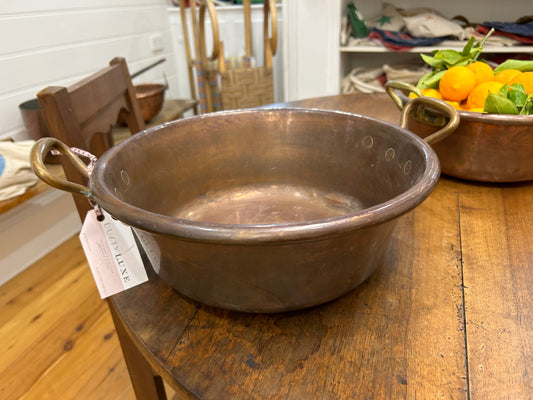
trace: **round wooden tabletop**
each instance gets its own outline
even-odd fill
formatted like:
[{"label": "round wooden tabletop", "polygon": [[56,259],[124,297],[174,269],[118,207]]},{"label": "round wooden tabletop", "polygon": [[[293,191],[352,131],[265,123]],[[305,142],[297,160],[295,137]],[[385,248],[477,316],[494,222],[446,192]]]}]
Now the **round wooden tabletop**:
[{"label": "round wooden tabletop", "polygon": [[[533,209],[529,206],[533,193],[533,184],[494,185],[470,183],[442,177],[436,189],[426,201],[400,219],[389,244],[382,265],[370,278],[347,295],[329,303],[301,311],[267,315],[239,313],[205,306],[180,295],[161,281],[148,265],[149,281],[113,297],[113,303],[135,343],[166,382],[185,398],[210,399],[355,399],[440,398],[490,398],[495,393],[515,398],[533,397],[531,375],[527,374],[532,364],[533,348],[531,315],[533,302],[531,269],[533,260],[529,238],[533,236]],[[399,112],[388,96],[354,94],[306,100],[282,105],[332,109],[358,113],[395,123],[399,122]]]}]

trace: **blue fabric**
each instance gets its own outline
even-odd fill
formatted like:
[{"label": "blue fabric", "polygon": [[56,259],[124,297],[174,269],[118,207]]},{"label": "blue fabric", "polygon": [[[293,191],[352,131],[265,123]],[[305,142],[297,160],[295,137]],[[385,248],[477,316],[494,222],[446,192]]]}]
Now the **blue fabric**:
[{"label": "blue fabric", "polygon": [[441,42],[448,37],[424,38],[416,38],[404,32],[390,31],[386,31],[376,28],[372,28],[369,35],[370,38],[377,38],[388,48],[398,51],[404,51],[416,46],[430,46]]},{"label": "blue fabric", "polygon": [[5,166],[6,162],[4,157],[0,154],[0,176],[2,175],[5,169]]},{"label": "blue fabric", "polygon": [[493,28],[500,31],[514,34],[524,36],[533,37],[533,21],[528,23],[518,24],[514,23],[498,22],[484,22],[483,25],[490,28]]}]

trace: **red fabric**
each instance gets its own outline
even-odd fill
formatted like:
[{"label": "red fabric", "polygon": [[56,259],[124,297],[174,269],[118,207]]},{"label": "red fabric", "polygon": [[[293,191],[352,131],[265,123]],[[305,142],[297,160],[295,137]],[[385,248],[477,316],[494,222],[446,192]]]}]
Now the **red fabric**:
[{"label": "red fabric", "polygon": [[[493,34],[496,35],[506,36],[522,42],[522,43],[533,44],[533,38],[531,37],[523,36],[505,32],[495,30]],[[483,34],[487,34],[488,33],[490,29],[482,25],[478,25],[475,30]]]}]

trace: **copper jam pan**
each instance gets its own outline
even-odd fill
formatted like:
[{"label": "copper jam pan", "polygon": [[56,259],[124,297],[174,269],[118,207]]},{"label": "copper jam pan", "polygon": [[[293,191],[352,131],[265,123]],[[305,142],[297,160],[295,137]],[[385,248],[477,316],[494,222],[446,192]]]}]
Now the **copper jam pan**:
[{"label": "copper jam pan", "polygon": [[[414,208],[432,192],[439,178],[439,162],[432,148],[417,136],[398,126],[367,117],[341,112],[306,109],[256,109],[223,112],[182,119],[143,131],[108,150],[97,162],[86,186],[68,182],[50,174],[41,160],[52,148],[62,151],[82,172],[86,167],[67,146],[53,138],[46,138],[36,143],[31,156],[33,168],[38,176],[50,185],[83,195],[95,201],[110,214],[134,229],[154,269],[160,278],[184,295],[208,305],[249,312],[277,312],[304,308],[332,300],[350,291],[367,278],[379,265],[398,217]],[[451,133],[458,122],[457,117],[438,135]],[[455,111],[445,103],[433,100],[447,110]]]},{"label": "copper jam pan", "polygon": [[138,101],[144,121],[147,122],[151,121],[162,109],[165,95],[166,85],[151,83],[135,85],[136,97]]},{"label": "copper jam pan", "polygon": [[[533,115],[509,115],[487,114],[465,111],[458,111],[460,118],[460,124],[454,133],[433,146],[439,158],[443,174],[458,178],[475,181],[501,183],[526,181],[533,180]],[[423,138],[443,126],[446,119],[440,112],[426,108],[414,107],[408,117],[406,128]],[[387,82],[387,91],[400,109],[410,100],[395,90],[415,91],[413,86],[399,82]]]}]

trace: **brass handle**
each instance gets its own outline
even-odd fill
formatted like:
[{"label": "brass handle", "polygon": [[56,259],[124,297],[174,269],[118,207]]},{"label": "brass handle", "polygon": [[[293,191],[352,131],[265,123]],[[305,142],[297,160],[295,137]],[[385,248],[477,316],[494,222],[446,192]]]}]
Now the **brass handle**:
[{"label": "brass handle", "polygon": [[62,142],[52,137],[45,137],[36,142],[33,146],[30,153],[30,163],[35,174],[44,182],[51,186],[61,190],[82,195],[90,199],[91,195],[89,188],[83,185],[63,179],[52,174],[46,167],[44,163],[45,156],[53,149],[58,151],[65,155],[78,171],[82,174],[84,178],[89,179],[89,175],[87,167],[83,161],[66,145]]},{"label": "brass handle", "polygon": [[[457,111],[449,104],[441,100],[435,98],[423,96],[419,89],[412,85],[406,83],[395,81],[388,81],[385,85],[386,91],[398,107],[402,112],[400,122],[401,128],[406,128],[409,113],[416,105],[428,106],[443,112],[449,119],[448,123],[441,129],[425,138],[426,143],[432,144],[444,139],[456,130],[460,122],[460,117]],[[411,99],[405,102],[395,91],[395,89],[408,91],[417,94],[419,97]]]},{"label": "brass handle", "polygon": [[408,115],[413,108],[418,105],[422,105],[431,107],[443,112],[449,117],[448,123],[442,128],[436,132],[424,138],[424,141],[429,144],[432,144],[444,139],[455,131],[460,122],[460,117],[456,110],[449,104],[439,99],[428,97],[417,97],[407,102],[403,108],[400,121],[400,125],[402,128],[406,128]]},{"label": "brass handle", "polygon": [[410,84],[397,81],[386,81],[385,88],[387,92],[399,109],[402,110],[404,105],[404,101],[400,97],[395,91],[395,89],[408,91],[416,94],[420,97],[422,94],[419,89],[414,86]]}]

